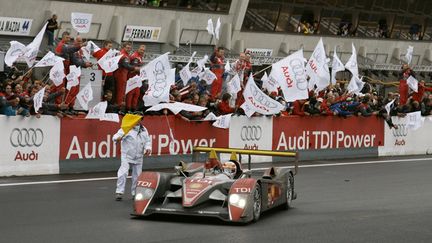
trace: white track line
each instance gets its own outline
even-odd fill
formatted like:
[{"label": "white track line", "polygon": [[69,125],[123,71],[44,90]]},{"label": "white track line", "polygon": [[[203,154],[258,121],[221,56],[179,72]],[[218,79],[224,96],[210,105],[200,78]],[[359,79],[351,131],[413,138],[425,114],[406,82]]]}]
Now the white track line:
[{"label": "white track line", "polygon": [[[299,168],[327,167],[335,166],[358,165],[373,164],[390,163],[413,162],[418,162],[423,161],[432,160],[432,158],[418,158],[416,159],[382,160],[371,161],[338,163],[320,164],[304,165],[300,165]],[[76,179],[65,180],[43,181],[28,182],[10,183],[0,184],[0,187],[28,185],[53,184],[62,183],[87,182],[95,181],[114,180],[118,177],[102,177],[100,178]],[[262,171],[268,168],[255,168],[251,171]],[[293,168],[293,166],[283,166],[277,168]],[[129,175],[128,178],[132,178]]]}]

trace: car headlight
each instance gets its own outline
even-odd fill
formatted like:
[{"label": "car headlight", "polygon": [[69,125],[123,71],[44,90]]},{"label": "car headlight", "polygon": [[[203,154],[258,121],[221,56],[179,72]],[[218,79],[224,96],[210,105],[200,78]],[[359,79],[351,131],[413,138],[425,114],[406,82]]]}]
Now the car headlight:
[{"label": "car headlight", "polygon": [[137,188],[137,192],[135,196],[135,200],[137,201],[146,200],[150,199],[153,195],[154,191],[154,189],[150,188]]},{"label": "car headlight", "polygon": [[246,206],[247,194],[231,194],[229,198],[229,203],[232,205],[240,208],[244,208]]}]

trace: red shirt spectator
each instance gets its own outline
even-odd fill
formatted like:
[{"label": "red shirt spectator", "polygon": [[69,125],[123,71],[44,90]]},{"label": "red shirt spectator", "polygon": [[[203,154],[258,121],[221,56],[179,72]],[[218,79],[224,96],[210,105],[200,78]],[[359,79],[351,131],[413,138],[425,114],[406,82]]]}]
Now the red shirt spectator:
[{"label": "red shirt spectator", "polygon": [[431,92],[432,91],[432,87],[427,87],[425,86],[425,82],[423,79],[418,85],[418,92],[413,93],[412,97],[413,99],[414,100],[420,103],[421,103],[422,100],[425,92],[427,91]]},{"label": "red shirt spectator", "polygon": [[[112,42],[110,41],[104,41],[103,48],[102,48],[96,52],[93,53],[93,56],[98,60],[100,60],[111,48],[112,50]],[[105,72],[98,64],[99,70],[102,70],[102,73],[104,77],[107,76],[111,76],[114,74],[111,72],[109,73],[105,73]]]},{"label": "red shirt spectator", "polygon": [[217,106],[218,112],[219,110],[220,115],[223,115],[235,112],[235,108],[231,107],[229,104],[229,100],[231,97],[231,95],[227,93],[225,93],[222,98],[222,100]]},{"label": "red shirt spectator", "polygon": [[301,116],[309,115],[310,114],[304,111],[304,107],[306,102],[306,100],[297,100],[293,102],[293,108],[292,115],[296,115]]}]

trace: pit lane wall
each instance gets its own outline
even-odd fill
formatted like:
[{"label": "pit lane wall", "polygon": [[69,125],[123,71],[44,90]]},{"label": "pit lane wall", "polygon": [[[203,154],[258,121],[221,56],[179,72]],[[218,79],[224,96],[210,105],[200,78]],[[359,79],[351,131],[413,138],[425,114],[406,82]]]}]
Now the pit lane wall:
[{"label": "pit lane wall", "polygon": [[[144,169],[168,168],[177,164],[179,160],[191,161],[190,153],[193,146],[230,147],[236,148],[282,150],[300,150],[300,160],[351,158],[396,155],[427,154],[432,153],[432,145],[428,142],[432,129],[432,118],[425,118],[420,129],[414,131],[403,127],[408,123],[407,118],[395,118],[394,122],[400,129],[389,129],[382,119],[374,117],[351,117],[346,119],[337,117],[260,117],[247,118],[242,116],[232,116],[229,130],[212,127],[211,122],[189,122],[173,116],[145,116],[143,123],[147,128],[152,138],[153,155],[145,158]],[[60,119],[46,115],[39,119],[32,117],[28,118],[0,116],[0,124],[3,132],[0,141],[0,176],[54,174],[109,171],[117,170],[120,163],[120,145],[112,142],[112,135],[120,128],[118,123],[104,121],[80,119]],[[263,162],[280,161],[280,158],[262,157],[252,157],[252,162]],[[176,140],[170,140],[170,127]]]}]

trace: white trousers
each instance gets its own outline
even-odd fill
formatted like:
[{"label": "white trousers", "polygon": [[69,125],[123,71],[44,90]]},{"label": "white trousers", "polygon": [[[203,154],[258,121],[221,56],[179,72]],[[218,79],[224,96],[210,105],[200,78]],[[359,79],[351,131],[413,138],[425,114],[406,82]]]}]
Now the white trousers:
[{"label": "white trousers", "polygon": [[143,164],[141,163],[134,164],[134,163],[121,162],[121,165],[117,173],[117,178],[118,176],[117,182],[116,193],[119,193],[124,194],[127,176],[128,175],[129,167],[133,168],[132,169],[132,180],[131,193],[133,197],[135,194],[136,187],[137,183],[137,179],[141,172],[142,172],[142,168]]}]

